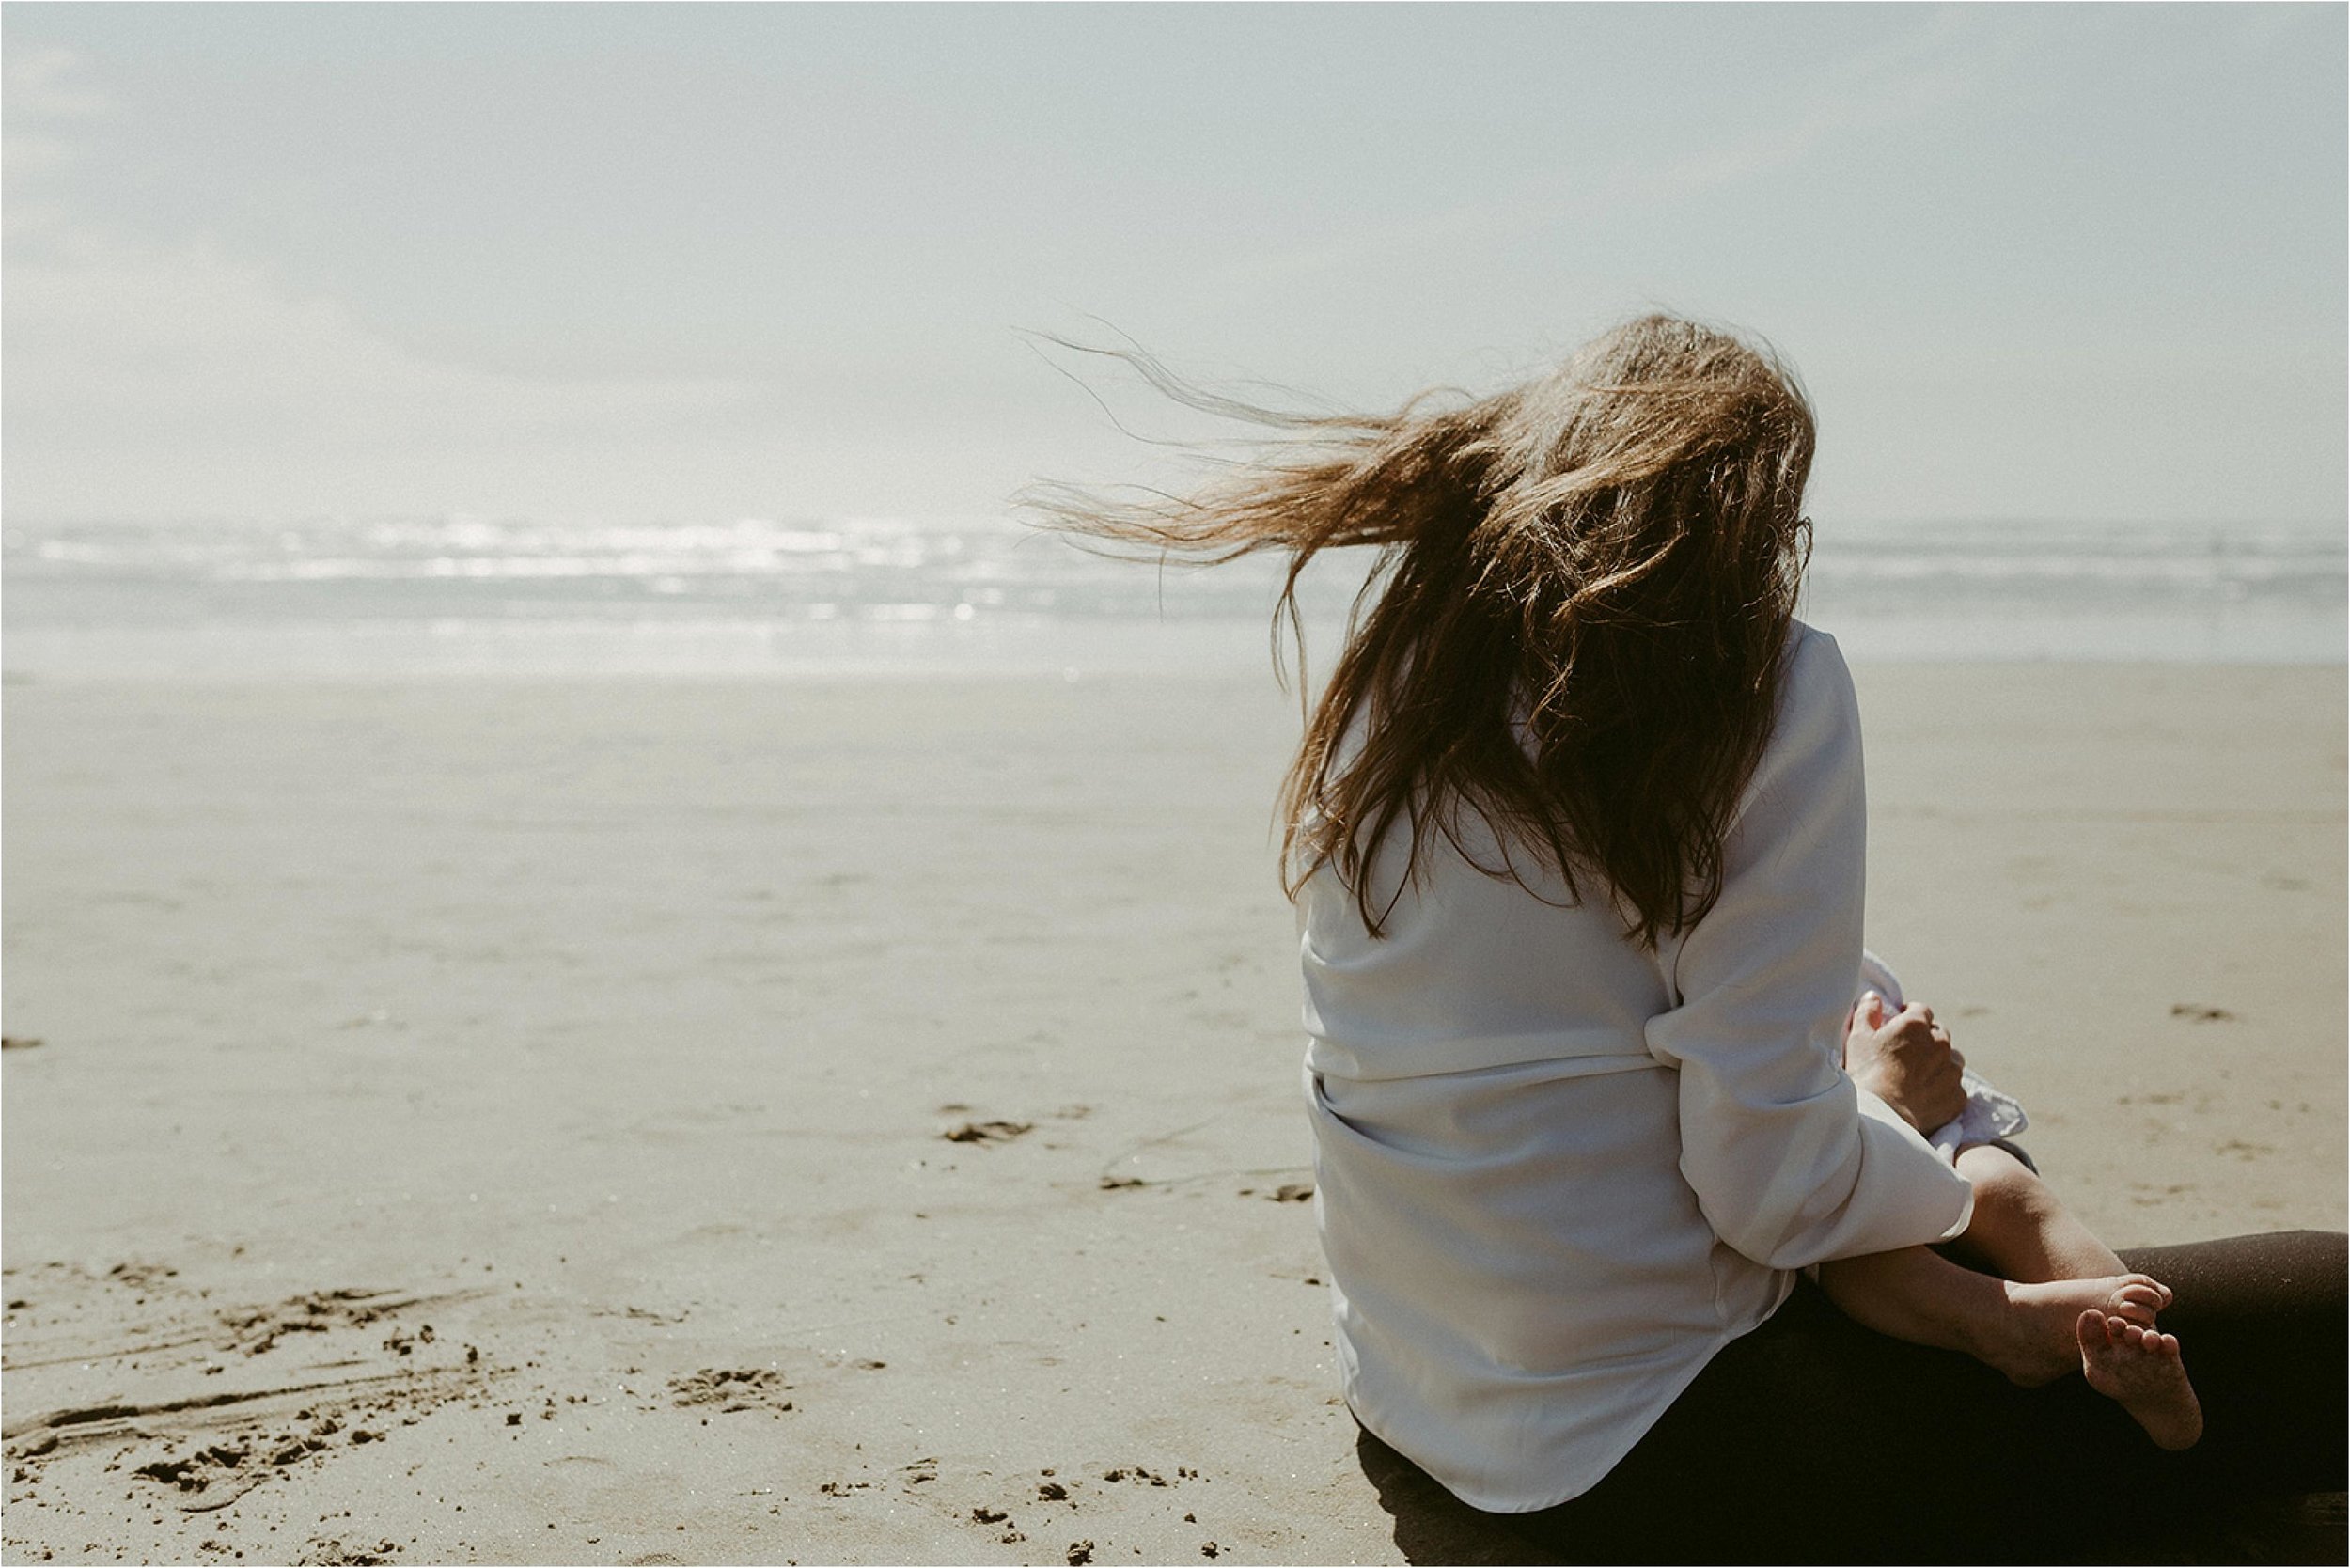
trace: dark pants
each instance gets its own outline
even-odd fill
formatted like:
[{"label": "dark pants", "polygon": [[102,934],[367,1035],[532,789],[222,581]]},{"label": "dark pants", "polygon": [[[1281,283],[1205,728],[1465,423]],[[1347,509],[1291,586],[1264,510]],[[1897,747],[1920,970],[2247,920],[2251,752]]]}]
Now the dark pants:
[{"label": "dark pants", "polygon": [[2346,1406],[2345,1237],[2330,1232],[2293,1232],[2132,1251],[2124,1261],[2176,1291],[2161,1325],[2178,1336],[2207,1419],[2203,1441],[2183,1454],[2156,1450],[2123,1411],[2075,1376],[2038,1389],[2019,1388],[1968,1356],[1890,1341],[1851,1323],[1807,1281],[1766,1325],[1724,1349],[1623,1461],[1590,1492],[1555,1509],[1509,1520],[1557,1561],[1807,1561],[2182,1560],[2195,1550],[2168,1550],[2250,1497],[2344,1490]]}]

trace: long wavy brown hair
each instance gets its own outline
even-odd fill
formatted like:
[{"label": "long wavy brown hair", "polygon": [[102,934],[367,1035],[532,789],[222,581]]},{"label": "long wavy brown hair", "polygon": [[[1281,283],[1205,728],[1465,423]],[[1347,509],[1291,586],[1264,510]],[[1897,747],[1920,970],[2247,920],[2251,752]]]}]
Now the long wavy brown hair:
[{"label": "long wavy brown hair", "polygon": [[[1108,350],[1187,405],[1289,429],[1293,437],[1190,495],[1117,501],[1059,486],[1029,494],[1045,525],[1125,552],[1212,563],[1263,550],[1290,557],[1276,618],[1304,641],[1297,592],[1306,567],[1325,550],[1370,545],[1381,552],[1355,607],[1341,656],[1309,717],[1282,794],[1284,888],[1292,895],[1323,864],[1334,867],[1374,936],[1419,867],[1433,829],[1462,851],[1462,812],[1477,812],[1503,849],[1503,864],[1480,869],[1522,881],[1511,846],[1525,846],[1580,901],[1595,877],[1643,946],[1697,922],[1718,898],[1730,820],[1774,723],[1784,647],[1810,543],[1802,501],[1814,447],[1814,417],[1797,378],[1768,348],[1672,315],[1647,315],[1605,333],[1546,377],[1448,409],[1424,397],[1386,416],[1286,415],[1198,391],[1137,352]],[[1399,823],[1411,830],[1403,880],[1382,899],[1370,871]]]}]

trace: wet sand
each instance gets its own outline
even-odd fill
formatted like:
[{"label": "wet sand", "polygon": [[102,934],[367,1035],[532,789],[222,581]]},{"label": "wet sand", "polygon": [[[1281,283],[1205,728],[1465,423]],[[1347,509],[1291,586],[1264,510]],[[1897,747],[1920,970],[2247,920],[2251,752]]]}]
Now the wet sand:
[{"label": "wet sand", "polygon": [[[1209,682],[8,686],[6,695],[6,1560],[1093,1562],[1505,1560],[1510,1550],[1397,1477],[1365,1472],[1335,1390],[1308,1187],[1291,918],[1272,875],[1270,804],[1297,719],[1271,684]],[[2345,1223],[2344,672],[2338,668],[1863,667],[1872,793],[1872,939],[2036,1123],[2027,1140],[2058,1187],[2116,1245]]]}]

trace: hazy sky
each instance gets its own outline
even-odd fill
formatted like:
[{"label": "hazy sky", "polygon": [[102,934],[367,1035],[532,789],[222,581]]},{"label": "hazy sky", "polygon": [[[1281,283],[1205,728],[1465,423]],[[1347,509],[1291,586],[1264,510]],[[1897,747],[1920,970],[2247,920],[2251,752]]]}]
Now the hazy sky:
[{"label": "hazy sky", "polygon": [[[5,504],[18,519],[471,511],[622,519],[991,511],[1029,477],[1129,477],[1152,463],[1014,330],[1136,337],[1187,372],[1386,406],[1434,382],[1490,389],[1629,312],[1658,304],[1766,334],[1804,370],[1824,420],[1814,511],[1824,515],[2343,519],[2345,504],[2346,8],[2341,6],[2088,7],[122,6],[6,5]],[[1120,412],[1152,430],[1192,429],[1106,379]]]}]

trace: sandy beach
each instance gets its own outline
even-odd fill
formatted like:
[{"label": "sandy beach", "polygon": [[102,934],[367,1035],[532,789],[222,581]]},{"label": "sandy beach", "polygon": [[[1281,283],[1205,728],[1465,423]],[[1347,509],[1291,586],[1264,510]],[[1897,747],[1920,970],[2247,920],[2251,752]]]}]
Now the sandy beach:
[{"label": "sandy beach", "polygon": [[[6,1557],[8,1561],[1089,1562],[1508,1560],[1509,1547],[1416,1487],[1364,1466],[1335,1386],[1309,1194],[1292,920],[1274,876],[1271,805],[1298,716],[1269,681],[113,684],[31,681],[6,690]],[[2035,1122],[2025,1142],[2089,1221],[2118,1246],[2345,1223],[2344,670],[2334,666],[1864,666],[1872,809],[1871,940]]]}]

